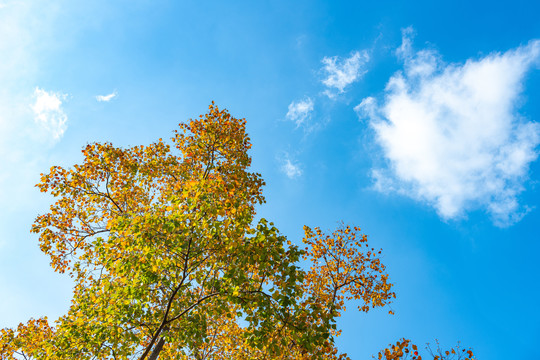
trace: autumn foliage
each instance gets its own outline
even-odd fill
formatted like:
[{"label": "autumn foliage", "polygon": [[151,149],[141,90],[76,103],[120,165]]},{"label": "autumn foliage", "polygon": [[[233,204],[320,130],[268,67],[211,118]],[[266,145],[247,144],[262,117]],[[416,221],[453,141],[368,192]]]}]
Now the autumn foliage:
[{"label": "autumn foliage", "polygon": [[442,350],[437,340],[436,344],[436,348],[432,348],[429,343],[426,345],[423,358],[420,350],[417,345],[411,343],[411,340],[403,339],[394,345],[390,344],[389,347],[378,353],[377,360],[423,360],[421,359],[429,360],[472,360],[476,359],[471,349],[465,349],[460,347],[459,344],[449,350]]},{"label": "autumn foliage", "polygon": [[[207,114],[179,126],[170,145],[161,140],[147,146],[120,148],[108,143],[87,145],[83,150],[84,162],[70,168],[52,167],[37,186],[57,199],[48,212],[37,217],[31,231],[38,235],[40,248],[48,256],[55,271],[69,274],[74,280],[73,298],[68,313],[51,323],[46,318],[30,320],[14,329],[0,329],[0,359],[240,359],[346,359],[335,347],[334,340],[340,333],[335,321],[345,309],[346,300],[357,300],[361,311],[388,305],[395,296],[378,251],[371,247],[359,228],[342,225],[331,234],[305,226],[304,249],[292,244],[267,220],[254,221],[256,206],[265,202],[262,193],[264,182],[259,174],[250,172],[251,157],[247,154],[251,144],[245,130],[246,120],[235,118],[212,103]],[[410,355],[409,342],[405,340],[378,356],[398,360]],[[308,269],[299,268],[301,259],[312,266]]]}]

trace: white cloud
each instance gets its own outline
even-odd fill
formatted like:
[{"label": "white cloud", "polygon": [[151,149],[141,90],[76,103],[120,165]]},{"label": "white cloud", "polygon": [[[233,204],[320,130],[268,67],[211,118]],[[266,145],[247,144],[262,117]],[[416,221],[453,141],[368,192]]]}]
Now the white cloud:
[{"label": "white cloud", "polygon": [[325,92],[326,95],[332,98],[336,96],[335,92],[331,90],[333,89],[337,90],[339,94],[344,92],[346,87],[358,79],[367,72],[364,68],[369,59],[367,51],[357,51],[352,53],[350,57],[343,60],[340,60],[337,56],[331,57],[324,57],[322,61],[324,65],[323,70],[327,73],[327,77],[321,82],[329,88]]},{"label": "white cloud", "polygon": [[297,127],[301,125],[309,119],[314,108],[314,103],[312,99],[306,96],[304,99],[297,102],[291,102],[288,107],[288,111],[286,115],[287,119],[288,119],[296,123]]},{"label": "white cloud", "polygon": [[302,172],[298,165],[293,164],[288,158],[283,165],[282,170],[289,178],[293,179],[302,175]]},{"label": "white cloud", "polygon": [[61,105],[67,94],[61,94],[52,92],[48,92],[40,88],[36,88],[34,93],[35,103],[31,106],[34,113],[34,121],[43,129],[55,140],[59,140],[63,135],[67,127],[67,116],[64,112]]},{"label": "white cloud", "polygon": [[111,93],[107,95],[99,95],[95,96],[96,100],[99,102],[108,102],[110,101],[118,95],[117,91],[116,90]]},{"label": "white cloud", "polygon": [[536,148],[540,141],[540,125],[522,118],[516,111],[526,73],[540,57],[540,40],[532,41],[527,45],[502,53],[494,53],[480,59],[469,59],[463,64],[444,64],[437,52],[430,50],[412,51],[411,28],[403,31],[403,43],[396,53],[404,60],[404,71],[395,73],[388,81],[383,102],[379,105],[373,97],[365,98],[355,109],[359,115],[368,118],[390,167],[372,171],[376,189],[383,191],[397,191],[434,206],[441,217],[447,219],[462,217],[469,210],[481,208],[490,213],[496,225],[507,226],[519,220],[526,212],[520,208],[517,197],[523,190],[530,163],[538,157]]},{"label": "white cloud", "polygon": [[400,47],[396,50],[396,55],[402,59],[409,58],[413,55],[412,42],[412,40],[415,34],[415,32],[412,26],[409,26],[409,27],[402,29],[402,43]]},{"label": "white cloud", "polygon": [[296,163],[291,161],[288,153],[285,153],[285,154],[280,161],[282,164],[280,169],[288,178],[293,179],[294,179],[301,176],[302,175],[302,171],[300,167],[301,166]]}]

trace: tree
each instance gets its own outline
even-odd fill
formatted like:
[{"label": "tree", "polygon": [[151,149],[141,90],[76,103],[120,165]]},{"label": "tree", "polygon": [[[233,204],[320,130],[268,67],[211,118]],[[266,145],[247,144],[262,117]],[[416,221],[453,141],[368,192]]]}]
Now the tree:
[{"label": "tree", "polygon": [[[255,222],[255,207],[263,203],[262,187],[264,183],[260,175],[249,171],[251,160],[247,152],[251,145],[245,130],[245,120],[235,118],[212,103],[207,114],[181,125],[174,134],[171,146],[160,140],[147,146],[119,148],[109,143],[88,145],[83,149],[84,161],[68,169],[53,166],[37,186],[57,199],[48,212],[36,218],[31,231],[39,235],[40,249],[49,256],[55,271],[69,274],[74,280],[73,300],[68,313],[50,324],[46,318],[32,319],[14,329],[0,329],[0,359],[198,359],[346,359],[334,346],[334,338],[340,333],[335,321],[345,309],[345,300],[359,299],[361,312],[387,305],[395,297],[379,252],[370,247],[360,229],[343,225],[331,234],[305,227],[304,249],[292,244],[266,219]],[[301,258],[312,265],[308,271],[298,267]]]}]

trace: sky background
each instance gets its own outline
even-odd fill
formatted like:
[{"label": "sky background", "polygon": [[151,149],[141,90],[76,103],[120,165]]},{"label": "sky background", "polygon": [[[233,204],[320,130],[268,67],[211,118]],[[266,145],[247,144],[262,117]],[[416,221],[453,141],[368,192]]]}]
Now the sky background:
[{"label": "sky background", "polygon": [[337,345],[353,359],[368,359],[391,342],[406,337],[421,345],[438,339],[445,347],[460,343],[473,347],[479,360],[535,358],[540,340],[539,282],[540,268],[540,165],[537,160],[540,140],[540,3],[533,1],[191,1],[13,1],[0,1],[0,273],[0,327],[11,327],[32,317],[58,317],[68,309],[71,293],[70,278],[53,272],[29,230],[36,215],[46,212],[52,198],[33,187],[52,165],[70,166],[81,161],[81,150],[87,143],[108,141],[120,146],[147,144],[159,138],[169,138],[178,123],[205,113],[212,100],[236,117],[245,118],[252,143],[253,168],[266,179],[266,202],[258,214],[272,221],[291,240],[300,244],[303,224],[333,230],[340,221],[360,226],[375,247],[380,247],[397,295],[391,317],[385,309],[359,314],[352,303],[338,324],[344,329]]}]

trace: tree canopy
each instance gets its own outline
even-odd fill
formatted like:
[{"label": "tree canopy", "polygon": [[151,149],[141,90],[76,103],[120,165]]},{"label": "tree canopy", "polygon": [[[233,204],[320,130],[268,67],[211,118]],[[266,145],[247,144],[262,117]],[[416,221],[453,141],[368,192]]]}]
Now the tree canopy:
[{"label": "tree canopy", "polygon": [[[287,240],[272,223],[264,219],[256,220],[256,207],[264,203],[262,175],[250,171],[250,140],[245,131],[246,120],[235,118],[212,103],[207,114],[181,124],[170,145],[160,139],[151,145],[120,148],[108,143],[89,144],[83,149],[84,161],[68,169],[55,166],[40,178],[39,189],[54,196],[56,200],[47,213],[37,217],[31,231],[39,236],[40,249],[48,256],[55,271],[69,274],[74,280],[73,298],[68,313],[51,323],[46,318],[32,319],[14,329],[0,329],[0,359],[322,359],[346,359],[335,346],[334,339],[340,332],[335,322],[345,309],[346,300],[357,300],[362,312],[389,304],[395,296],[379,251],[372,248],[359,228],[343,224],[331,233],[305,227],[304,245],[300,247]],[[421,359],[407,339],[379,353],[379,358],[396,359],[408,356]],[[309,266],[300,267],[301,260]]]}]

